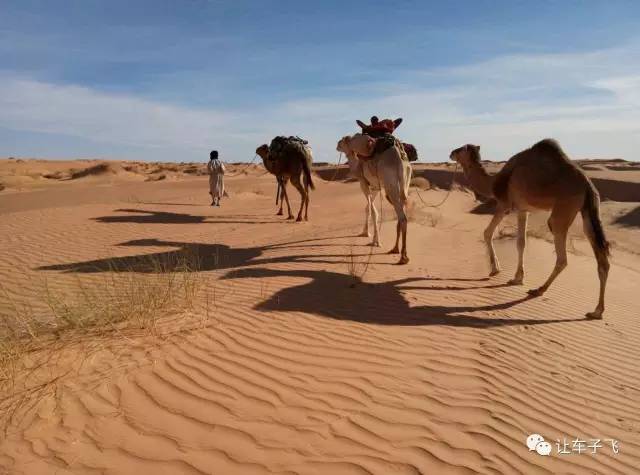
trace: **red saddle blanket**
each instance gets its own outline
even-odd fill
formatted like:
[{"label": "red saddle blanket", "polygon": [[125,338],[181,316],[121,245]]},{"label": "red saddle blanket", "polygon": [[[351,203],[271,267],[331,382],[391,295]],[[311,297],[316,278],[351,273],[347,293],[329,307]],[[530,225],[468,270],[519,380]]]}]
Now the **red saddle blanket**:
[{"label": "red saddle blanket", "polygon": [[[376,116],[372,116],[370,124],[365,124],[358,120],[357,123],[361,128],[363,133],[377,139],[383,138],[387,135],[392,135],[396,128],[401,124],[402,120],[401,118],[395,120],[387,119],[379,120]],[[418,157],[417,149],[414,145],[406,143],[402,143],[404,149],[410,162],[417,161]],[[384,150],[390,147],[389,142],[385,140],[378,145],[378,141],[376,144],[376,153],[378,153],[380,147],[384,147]]]}]

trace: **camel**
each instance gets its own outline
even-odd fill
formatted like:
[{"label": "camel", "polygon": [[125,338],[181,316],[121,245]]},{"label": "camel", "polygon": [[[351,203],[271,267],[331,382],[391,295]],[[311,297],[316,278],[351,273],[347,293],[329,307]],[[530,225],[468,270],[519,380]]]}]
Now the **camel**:
[{"label": "camel", "polygon": [[598,302],[594,311],[586,314],[588,318],[601,319],[605,308],[605,290],[609,268],[609,247],[599,214],[599,195],[593,184],[580,168],[571,162],[558,143],[551,139],[544,139],[531,147],[513,156],[496,175],[488,175],[481,162],[479,146],[468,144],[452,151],[449,157],[461,165],[470,184],[479,194],[495,198],[497,202],[495,214],[484,232],[484,237],[489,253],[492,277],[500,272],[500,266],[493,247],[493,237],[496,228],[506,214],[513,209],[518,212],[518,235],[517,239],[518,263],[515,277],[508,282],[512,285],[522,285],[524,278],[524,265],[523,258],[526,242],[526,230],[529,210],[551,210],[548,226],[553,234],[556,253],[556,264],[546,282],[538,288],[529,290],[531,296],[541,296],[567,265],[566,243],[568,230],[580,210],[582,216],[583,228],[595,255],[600,285]]},{"label": "camel", "polygon": [[[312,155],[310,149],[301,140],[290,140],[283,137],[276,137],[269,147],[266,143],[256,149],[256,154],[262,158],[264,166],[271,174],[275,175],[281,192],[281,196],[286,202],[288,210],[288,219],[293,219],[291,208],[286,189],[289,180],[301,195],[301,204],[296,221],[302,221],[302,213],[304,208],[304,220],[308,221],[309,188],[315,189],[311,174]],[[278,214],[282,214],[282,205]],[[303,179],[301,184],[301,175]]]},{"label": "camel", "polygon": [[[362,234],[368,236],[368,223],[370,213],[374,222],[374,237],[371,245],[379,246],[379,230],[378,213],[373,202],[383,186],[387,200],[392,204],[397,216],[396,239],[394,247],[390,250],[388,254],[401,254],[398,264],[405,264],[409,262],[406,243],[407,231],[407,221],[406,208],[412,171],[401,144],[397,139],[393,139],[394,145],[379,153],[376,149],[376,140],[367,135],[358,133],[352,136],[345,136],[337,143],[337,150],[344,153],[349,160],[352,171],[358,179],[362,190],[367,200],[365,227]],[[402,252],[399,251],[400,236],[402,236]]]},{"label": "camel", "polygon": [[369,229],[369,221],[372,220],[374,229],[373,234],[373,239],[370,245],[376,247],[380,247],[379,234],[379,218],[378,211],[375,206],[375,200],[380,189],[371,188],[365,177],[363,165],[364,162],[359,159],[355,153],[350,153],[344,152],[349,148],[343,143],[344,138],[338,142],[337,150],[346,154],[348,162],[350,175],[359,181],[360,188],[366,199],[365,216],[365,220],[363,230],[359,236],[364,237],[371,237]]}]

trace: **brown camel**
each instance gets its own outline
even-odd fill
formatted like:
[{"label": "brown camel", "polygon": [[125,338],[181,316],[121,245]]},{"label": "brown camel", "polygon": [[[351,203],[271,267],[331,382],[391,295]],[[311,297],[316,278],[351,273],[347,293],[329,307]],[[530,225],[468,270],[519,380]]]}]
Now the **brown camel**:
[{"label": "brown camel", "polygon": [[286,188],[289,180],[301,195],[301,204],[296,221],[302,221],[302,213],[304,208],[304,220],[308,221],[309,188],[315,189],[311,174],[312,156],[310,148],[302,141],[276,137],[269,146],[264,144],[257,148],[256,152],[262,159],[265,167],[271,174],[275,175],[281,192],[281,196],[286,202],[288,210],[288,220],[293,218]]},{"label": "brown camel", "polygon": [[489,251],[492,277],[500,272],[500,266],[494,250],[492,240],[496,228],[506,214],[513,209],[518,211],[518,264],[515,276],[509,283],[515,285],[522,284],[524,276],[523,256],[526,243],[526,229],[529,210],[552,210],[547,224],[553,233],[556,253],[556,265],[546,281],[541,287],[528,291],[533,297],[542,295],[567,265],[566,241],[568,230],[580,210],[582,217],[584,231],[593,249],[597,263],[600,288],[598,304],[593,312],[587,313],[588,318],[601,318],[605,308],[604,297],[609,268],[609,247],[599,214],[599,195],[593,184],[580,168],[569,159],[555,140],[545,139],[512,157],[496,175],[488,175],[481,162],[479,146],[468,144],[452,151],[449,158],[461,164],[472,188],[480,194],[497,199],[497,206],[493,218],[483,234]]}]

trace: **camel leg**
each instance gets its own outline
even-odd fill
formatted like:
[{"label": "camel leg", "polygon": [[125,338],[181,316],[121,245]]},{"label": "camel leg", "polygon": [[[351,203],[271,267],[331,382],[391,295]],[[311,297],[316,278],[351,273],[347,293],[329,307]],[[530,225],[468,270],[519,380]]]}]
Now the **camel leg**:
[{"label": "camel leg", "polygon": [[524,211],[520,211],[518,214],[518,235],[517,239],[518,259],[518,264],[515,276],[509,282],[510,285],[522,285],[524,276],[524,262],[523,262],[526,243],[527,222],[528,218],[528,212]]},{"label": "camel leg", "polygon": [[380,247],[379,232],[380,223],[379,222],[379,214],[375,204],[376,199],[379,193],[375,190],[370,192],[369,200],[371,205],[370,209],[373,222],[374,230],[373,241],[372,239],[371,245],[375,247]]},{"label": "camel leg", "polygon": [[305,177],[304,182],[304,188],[306,197],[305,202],[305,211],[304,220],[308,222],[308,208],[310,201],[309,184]]},{"label": "camel leg", "polygon": [[276,204],[278,204],[278,199],[279,197],[280,206],[279,210],[277,213],[278,217],[279,216],[283,215],[284,197],[284,191],[282,182],[278,179],[277,197]]},{"label": "camel leg", "polygon": [[394,199],[393,202],[394,208],[398,219],[397,226],[397,232],[395,250],[398,254],[398,246],[400,238],[400,235],[402,235],[402,248],[400,260],[398,262],[399,265],[406,264],[410,261],[407,254],[406,238],[407,232],[407,217],[405,212],[404,205],[399,199]]},{"label": "camel leg", "polygon": [[287,206],[288,212],[288,218],[286,219],[293,219],[294,217],[291,211],[291,208],[288,196],[286,189],[288,183],[287,181],[283,181],[282,186],[282,190],[283,196]]},{"label": "camel leg", "polygon": [[297,223],[298,222],[302,221],[302,214],[305,203],[307,197],[304,189],[300,181],[299,177],[292,177],[291,181],[294,187],[297,189],[301,196],[301,202],[298,215],[296,219]]},{"label": "camel leg", "polygon": [[[400,252],[399,247],[399,243],[401,231],[401,224],[399,218],[398,219],[396,227],[396,239],[394,247],[387,253],[390,254],[397,254]],[[396,213],[397,215],[397,210]]]},{"label": "camel leg", "polygon": [[280,201],[280,208],[276,214],[276,216],[282,216],[283,214],[282,208],[284,207],[284,191],[282,188],[282,182],[278,177],[278,190],[276,194],[276,206],[278,205],[278,201]]},{"label": "camel leg", "polygon": [[497,275],[500,271],[500,266],[493,245],[493,238],[495,230],[504,217],[505,215],[505,210],[498,204],[496,211],[491,221],[484,232],[484,238],[489,254],[491,269],[490,276]]},{"label": "camel leg", "polygon": [[368,185],[361,180],[360,183],[360,187],[363,194],[364,194],[367,201],[365,211],[365,220],[363,230],[360,236],[363,237],[370,237],[369,228],[369,222],[371,211],[371,194]]},{"label": "camel leg", "polygon": [[358,236],[363,237],[370,237],[371,235],[369,231],[369,223],[371,212],[371,198],[368,194],[366,197],[365,215],[365,219],[363,229],[360,235]]},{"label": "camel leg", "polygon": [[605,296],[605,291],[610,265],[606,251],[605,251],[597,246],[592,225],[588,215],[583,212],[583,228],[585,233],[588,238],[594,252],[597,262],[600,285],[599,298],[598,303],[594,311],[585,315],[589,318],[601,319],[605,308],[604,298]]},{"label": "camel leg", "polygon": [[556,263],[554,268],[546,282],[540,288],[528,290],[530,295],[537,296],[543,295],[560,273],[566,268],[568,260],[567,258],[566,243],[568,230],[577,213],[577,209],[573,210],[559,210],[556,207],[552,212],[550,220],[551,227],[553,231],[556,256]]},{"label": "camel leg", "polygon": [[396,227],[396,239],[394,247],[387,254],[400,254],[399,246],[400,238],[402,227],[400,216],[405,213],[401,205],[397,204],[400,200],[396,197],[393,199],[391,199],[390,195],[387,191],[386,197],[390,204],[394,207],[398,221]]}]

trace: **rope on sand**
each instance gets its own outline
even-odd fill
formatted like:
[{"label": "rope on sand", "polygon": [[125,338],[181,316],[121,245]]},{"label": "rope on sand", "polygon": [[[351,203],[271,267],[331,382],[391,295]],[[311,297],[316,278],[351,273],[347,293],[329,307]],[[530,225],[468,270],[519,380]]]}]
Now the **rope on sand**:
[{"label": "rope on sand", "polygon": [[453,172],[449,189],[446,194],[444,198],[438,203],[434,205],[426,203],[422,197],[417,189],[415,190],[418,196],[422,202],[426,207],[430,207],[437,208],[444,204],[450,195],[453,190],[453,186],[458,168],[458,163],[456,162],[455,168]]},{"label": "rope on sand", "polygon": [[338,161],[335,167],[335,171],[333,176],[331,180],[328,181],[333,181],[335,180],[339,170],[340,163],[342,159],[342,152],[340,152]]},{"label": "rope on sand", "polygon": [[226,177],[233,177],[237,176],[241,174],[250,166],[254,163],[258,156],[259,155],[255,154],[253,159],[240,170],[233,174],[225,174]]}]

